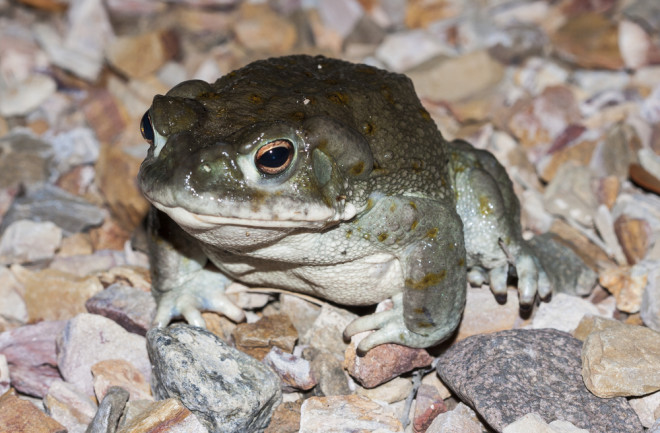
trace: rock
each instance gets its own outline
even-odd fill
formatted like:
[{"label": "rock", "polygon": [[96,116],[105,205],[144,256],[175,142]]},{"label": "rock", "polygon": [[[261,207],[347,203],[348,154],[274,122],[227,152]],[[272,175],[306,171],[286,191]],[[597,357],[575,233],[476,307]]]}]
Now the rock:
[{"label": "rock", "polygon": [[241,19],[234,23],[234,30],[237,40],[248,49],[253,51],[260,52],[269,53],[269,55],[281,55],[289,52],[296,41],[297,34],[295,26],[289,21],[276,14],[265,4],[245,4],[241,9]]},{"label": "rock", "polygon": [[563,293],[575,296],[582,296],[590,294],[597,280],[597,274],[569,247],[564,244],[559,236],[553,233],[543,233],[545,234],[535,236],[528,242],[536,253],[552,284],[555,293]]},{"label": "rock", "polygon": [[144,337],[129,333],[113,321],[102,316],[84,313],[68,321],[57,342],[58,353],[57,362],[60,371],[65,380],[90,396],[94,396],[93,381],[91,367],[100,361],[112,359],[120,359],[131,362],[149,382],[151,375],[151,367],[148,357]]},{"label": "rock", "polygon": [[569,79],[570,71],[566,68],[553,61],[539,57],[532,57],[526,61],[515,73],[514,77],[515,83],[520,86],[534,96],[539,95],[548,87],[562,85]]},{"label": "rock", "polygon": [[614,228],[618,239],[629,264],[633,265],[641,261],[645,256],[650,246],[651,228],[647,221],[643,219],[629,218],[622,214],[614,223]]},{"label": "rock", "polygon": [[44,404],[47,414],[67,428],[68,433],[85,433],[88,425],[92,420],[97,410],[97,406],[90,398],[79,391],[72,385],[61,380],[57,380],[52,383],[44,400]]},{"label": "rock", "polygon": [[103,88],[93,88],[89,93],[82,107],[87,123],[90,125],[99,141],[105,143],[110,143],[115,141],[123,130],[128,126],[128,120],[125,113],[121,108],[117,101],[110,92]]},{"label": "rock", "polygon": [[[619,22],[619,38],[618,40],[622,57],[625,65],[629,69],[637,69],[652,63],[657,63],[660,58],[660,49],[656,43],[654,47],[654,41],[643,25],[641,25],[632,20],[624,19]],[[636,2],[639,3],[650,3],[648,2]]]},{"label": "rock", "polygon": [[33,221],[51,221],[63,230],[65,236],[82,231],[91,227],[101,224],[105,217],[104,211],[80,198],[72,195],[54,186],[47,184],[41,188],[29,191],[25,196],[17,197],[2,222],[1,231],[14,221],[25,219],[29,219]]},{"label": "rock", "polygon": [[10,319],[19,323],[23,323],[27,322],[28,318],[27,308],[22,295],[23,291],[23,286],[17,280],[11,271],[4,266],[0,266],[0,297],[3,301],[0,305],[0,316]]},{"label": "rock", "polygon": [[66,428],[50,417],[41,412],[35,405],[28,401],[18,398],[12,390],[0,396],[0,431],[7,432],[53,433],[67,433]]},{"label": "rock", "polygon": [[6,392],[11,388],[11,384],[9,372],[9,368],[6,356],[0,353],[0,396]]},{"label": "rock", "polygon": [[24,287],[24,297],[27,309],[29,321],[34,322],[45,320],[64,320],[69,319],[80,313],[86,312],[85,301],[104,289],[97,277],[79,277],[54,269],[47,269],[37,272],[33,272],[15,264],[11,269],[16,278]]},{"label": "rock", "polygon": [[660,391],[642,397],[629,399],[629,403],[638,415],[643,426],[650,429],[653,425],[656,418],[660,418]]},{"label": "rock", "polygon": [[577,327],[573,332],[573,336],[579,340],[584,342],[589,335],[594,332],[598,332],[610,327],[619,326],[621,323],[617,320],[585,314]]},{"label": "rock", "polygon": [[519,63],[526,58],[540,54],[547,43],[547,39],[545,34],[537,25],[529,25],[519,24],[505,28],[500,35],[500,38],[494,37],[499,41],[488,49],[491,56],[506,65],[515,63]]},{"label": "rock", "polygon": [[585,315],[602,316],[603,314],[596,305],[585,299],[561,293],[554,294],[551,301],[540,305],[532,320],[531,327],[534,329],[553,328],[568,333],[572,333],[578,326],[580,322]]},{"label": "rock", "polygon": [[[267,293],[260,293],[255,291],[251,291],[248,287],[236,282],[233,282],[226,288],[225,293],[230,300],[238,307],[245,310],[252,310],[261,309],[267,305],[272,299],[271,295]],[[265,317],[266,316],[270,315],[264,312]],[[290,320],[284,319],[288,322]]]},{"label": "rock", "polygon": [[0,188],[16,187],[20,185],[31,186],[44,182],[49,178],[50,172],[49,165],[54,153],[51,145],[45,142],[24,133],[8,134],[0,138],[0,152],[2,152],[2,158],[0,158]]},{"label": "rock", "polygon": [[397,377],[383,384],[373,388],[366,388],[358,387],[356,394],[358,395],[366,397],[371,400],[389,403],[395,403],[406,399],[413,390],[413,386],[411,380],[400,377]]},{"label": "rock", "polygon": [[348,378],[343,368],[342,361],[333,353],[326,351],[321,351],[314,349],[308,350],[305,352],[315,352],[311,355],[304,353],[304,355],[307,359],[311,359],[311,366],[312,374],[318,383],[316,388],[314,388],[316,395],[328,396],[345,395],[352,394],[348,384]]},{"label": "rock", "polygon": [[147,433],[161,431],[166,431],[169,433],[207,433],[208,431],[200,422],[196,416],[176,399],[171,398],[160,401],[138,401],[142,404],[137,405],[133,402],[129,401],[118,426],[117,433]]},{"label": "rock", "polygon": [[474,411],[464,404],[460,402],[453,410],[439,414],[433,421],[426,431],[426,433],[481,433],[487,429],[482,425]]},{"label": "rock", "polygon": [[268,427],[264,431],[264,433],[298,433],[300,427],[301,409],[302,401],[299,400],[294,402],[284,402],[276,408],[270,423]]},{"label": "rock", "polygon": [[539,165],[542,169],[541,174],[541,178],[547,182],[551,181],[555,176],[559,168],[564,164],[569,161],[581,166],[587,166],[591,159],[597,144],[594,140],[584,140],[580,137],[585,130],[584,126],[571,124],[558,136],[554,140],[551,148],[552,152],[543,159]]},{"label": "rock", "polygon": [[544,421],[543,417],[536,413],[530,413],[520,418],[514,422],[506,426],[502,431],[502,433],[526,433],[530,432],[541,433],[589,433],[589,431],[575,427],[572,423],[562,420],[558,421],[554,421],[548,424]]},{"label": "rock", "polygon": [[601,204],[598,207],[597,211],[594,216],[594,225],[604,242],[604,248],[617,264],[622,265],[627,264],[627,260],[619,242],[614,227],[614,223],[611,211],[606,206]]},{"label": "rock", "polygon": [[644,327],[621,324],[590,334],[585,341],[582,350],[582,375],[585,384],[590,391],[599,397],[606,398],[621,396],[639,396],[660,390],[660,333]]},{"label": "rock", "polygon": [[419,349],[393,344],[385,344],[377,346],[370,350],[363,356],[357,356],[356,348],[361,340],[365,338],[369,333],[361,333],[351,337],[351,343],[346,350],[344,363],[344,367],[351,376],[366,388],[372,388],[382,384],[402,374],[418,368],[431,366],[433,359],[425,349]]},{"label": "rock", "polygon": [[614,266],[614,263],[601,247],[595,245],[579,230],[568,223],[560,219],[555,219],[551,225],[550,232],[558,236],[561,243],[572,249],[589,268],[596,270],[603,266],[609,265]]},{"label": "rock", "polygon": [[125,405],[129,398],[129,392],[119,387],[111,387],[108,391],[102,401],[94,417],[87,430],[87,433],[109,433],[114,432],[121,416],[124,410]]},{"label": "rock", "polygon": [[481,288],[469,287],[467,291],[466,304],[463,314],[463,318],[459,326],[456,341],[459,341],[473,335],[489,333],[504,330],[512,329],[519,326],[523,321],[520,317],[518,295],[516,290],[508,290],[505,304],[500,304],[491,291],[482,287]]},{"label": "rock", "polygon": [[262,360],[271,349],[273,347],[278,347],[284,351],[290,353],[293,351],[298,335],[296,330],[286,315],[282,314],[270,316],[265,316],[255,323],[243,323],[238,325],[234,330],[232,335],[235,342],[236,348],[260,360]]},{"label": "rock", "polygon": [[350,322],[357,318],[356,315],[345,310],[324,303],[321,309],[321,312],[314,322],[311,328],[300,339],[300,344],[306,344],[320,350],[326,350],[333,353],[342,358],[348,345],[343,339],[343,331]]},{"label": "rock", "polygon": [[546,420],[563,419],[590,431],[626,432],[641,431],[641,424],[624,398],[601,399],[591,394],[585,387],[580,376],[581,366],[580,356],[581,342],[565,333],[551,329],[531,330],[513,330],[490,334],[470,337],[450,347],[438,360],[437,370],[443,381],[464,401],[470,404],[490,426],[498,431],[527,413],[537,412]]},{"label": "rock", "polygon": [[339,433],[343,432],[370,431],[404,432],[400,422],[381,405],[365,397],[353,395],[348,396],[312,397],[304,401],[301,411],[300,433],[311,433],[332,431]]},{"label": "rock", "polygon": [[599,279],[600,284],[613,294],[616,299],[617,308],[622,311],[630,313],[636,313],[640,311],[643,294],[648,281],[648,274],[649,270],[643,263],[630,267],[609,268],[601,271]]},{"label": "rock", "polygon": [[0,334],[0,352],[6,357],[10,370],[12,385],[15,389],[25,394],[41,397],[45,396],[51,384],[56,380],[62,379],[57,369],[56,348],[55,340],[65,325],[65,321],[44,321],[39,323],[18,328]]},{"label": "rock", "polygon": [[79,255],[89,255],[93,253],[93,250],[90,238],[88,233],[76,233],[62,239],[60,250],[56,253],[58,258],[69,257]]},{"label": "rock", "polygon": [[565,163],[558,171],[556,175],[546,188],[544,195],[544,203],[547,210],[554,214],[577,222],[585,226],[589,226],[593,224],[594,215],[598,206],[596,199],[591,191],[592,175],[589,170],[571,163]]},{"label": "rock", "polygon": [[62,230],[51,222],[35,222],[28,220],[19,220],[10,224],[4,231],[0,240],[0,265],[5,265],[15,263],[27,263],[51,259],[60,245],[62,240]]},{"label": "rock", "polygon": [[156,303],[151,293],[120,283],[116,283],[97,293],[86,301],[85,306],[88,312],[104,316],[114,321],[130,332],[145,336],[150,326],[156,310]]},{"label": "rock", "polygon": [[494,60],[485,51],[478,51],[452,59],[433,61],[405,73],[413,80],[417,94],[421,98],[436,101],[461,101],[480,94],[496,86],[502,79],[504,75],[504,69],[501,64]]},{"label": "rock", "polygon": [[100,143],[90,128],[82,127],[78,127],[52,136],[49,140],[52,144],[54,152],[54,157],[52,161],[53,169],[55,173],[63,174],[72,169],[73,167],[84,164],[92,164],[96,162],[99,156]]},{"label": "rock", "polygon": [[124,250],[126,243],[130,241],[132,234],[119,225],[119,223],[111,218],[107,218],[101,226],[95,228],[90,231],[90,239],[95,250],[99,250],[108,249],[120,251]]},{"label": "rock", "polygon": [[110,44],[106,50],[106,56],[109,62],[120,71],[129,77],[134,78],[143,78],[155,72],[178,53],[178,43],[177,36],[171,31],[163,30],[141,33],[135,36],[121,36],[117,38]]},{"label": "rock", "polygon": [[[145,255],[127,250],[122,252],[111,250],[101,250],[89,255],[79,255],[61,258],[56,257],[50,265],[50,269],[56,270],[82,277],[92,274],[102,273],[116,267],[131,265],[137,265],[141,266],[146,265],[147,260]],[[137,260],[130,263],[133,259]]]},{"label": "rock", "polygon": [[619,69],[624,65],[620,54],[618,44],[618,30],[616,24],[610,21],[605,15],[591,12],[571,17],[551,37],[555,49],[562,58],[582,68],[592,68]]},{"label": "rock", "polygon": [[309,390],[315,386],[317,382],[311,371],[311,366],[309,361],[289,353],[285,353],[279,347],[275,346],[265,355],[262,362],[274,370],[278,375],[282,382],[282,390],[285,392],[293,392],[299,390]]},{"label": "rock", "polygon": [[159,399],[174,397],[179,398],[186,407],[191,410],[210,431],[236,432],[260,430],[266,427],[275,408],[281,400],[281,395],[279,379],[268,367],[228,345],[216,336],[203,329],[182,325],[167,328],[150,330],[147,335],[148,350],[153,366],[154,381],[153,390],[155,397]]},{"label": "rock", "polygon": [[348,36],[364,14],[364,11],[358,0],[319,0],[318,7],[319,14],[325,26],[338,34],[342,39]]},{"label": "rock", "polygon": [[375,54],[389,69],[398,72],[403,72],[408,71],[420,65],[438,55],[443,53],[444,49],[434,36],[425,30],[409,30],[411,31],[393,33],[386,36],[382,43],[378,47]]},{"label": "rock", "polygon": [[298,332],[299,336],[304,336],[313,325],[314,322],[320,314],[321,307],[320,307],[297,296],[289,294],[281,294],[280,297],[281,312],[288,315],[290,320]]},{"label": "rock", "polygon": [[650,266],[650,270],[647,276],[648,283],[645,288],[642,297],[640,312],[641,317],[645,325],[654,330],[660,332],[660,268],[656,262],[653,266]]},{"label": "rock", "polygon": [[[121,286],[125,286],[127,285],[143,292],[150,293],[151,283],[151,279],[148,268],[131,265],[114,267],[105,272],[101,272],[98,276],[102,283],[108,288],[112,285],[117,284]],[[144,302],[141,298],[138,302]]]},{"label": "rock", "polygon": [[93,383],[95,394],[98,400],[102,400],[110,388],[115,387],[120,387],[128,391],[132,400],[152,400],[150,388],[144,377],[136,367],[130,363],[122,359],[108,359],[97,363],[91,366],[91,372],[94,378]]},{"label": "rock", "polygon": [[24,80],[11,86],[0,88],[0,115],[10,117],[8,116],[26,115],[36,109],[56,91],[57,84],[50,76],[39,73],[34,73]]},{"label": "rock", "polygon": [[436,388],[431,385],[422,384],[419,388],[416,396],[413,423],[413,429],[415,433],[425,433],[436,417],[442,413],[446,412],[447,408],[442,397]]}]

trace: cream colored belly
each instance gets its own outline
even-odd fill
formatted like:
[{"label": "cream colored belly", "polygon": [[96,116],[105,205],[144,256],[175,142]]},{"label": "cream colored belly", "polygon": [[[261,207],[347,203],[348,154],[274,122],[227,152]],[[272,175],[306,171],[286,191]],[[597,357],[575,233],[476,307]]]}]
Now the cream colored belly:
[{"label": "cream colored belly", "polygon": [[220,260],[213,260],[220,270],[239,281],[252,286],[275,287],[312,295],[341,304],[350,305],[369,305],[377,303],[403,290],[403,276],[399,260],[388,254],[376,254],[349,262],[330,265],[295,265],[270,261],[252,260],[247,256],[239,263],[230,263]]}]

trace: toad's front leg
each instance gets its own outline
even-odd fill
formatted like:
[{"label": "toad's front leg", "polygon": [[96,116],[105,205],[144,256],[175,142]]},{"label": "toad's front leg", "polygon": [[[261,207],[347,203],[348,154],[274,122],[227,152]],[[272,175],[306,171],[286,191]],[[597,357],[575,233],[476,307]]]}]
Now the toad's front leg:
[{"label": "toad's front leg", "polygon": [[420,234],[419,238],[402,251],[399,258],[404,272],[404,280],[402,292],[392,298],[394,307],[390,310],[357,319],[348,326],[344,333],[346,338],[363,331],[376,330],[360,342],[357,349],[359,353],[365,353],[375,346],[386,343],[395,343],[411,347],[424,348],[435,345],[449,337],[459,324],[465,302],[467,284],[464,241],[461,221],[453,208],[417,202],[416,207],[427,207],[432,213],[423,213],[432,216],[427,222],[420,222],[416,228]]}]

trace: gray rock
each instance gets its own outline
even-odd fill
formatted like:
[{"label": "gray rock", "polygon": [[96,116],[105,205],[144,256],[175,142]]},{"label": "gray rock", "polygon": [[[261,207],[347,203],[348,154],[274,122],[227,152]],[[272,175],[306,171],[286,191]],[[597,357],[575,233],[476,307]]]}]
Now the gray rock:
[{"label": "gray rock", "polygon": [[1,234],[8,225],[17,220],[26,219],[34,221],[51,221],[63,230],[64,234],[68,235],[82,231],[88,228],[100,225],[103,221],[105,216],[104,211],[100,208],[55,186],[47,184],[40,188],[29,192],[24,196],[17,197],[2,221],[0,228]]},{"label": "gray rock", "polygon": [[643,321],[646,326],[656,331],[660,332],[660,268],[655,263],[655,266],[651,267],[648,276],[648,283],[643,293],[640,314]]},{"label": "gray rock", "polygon": [[305,357],[311,359],[311,367],[312,375],[317,379],[317,385],[313,390],[316,395],[326,396],[345,395],[352,394],[348,384],[348,379],[344,370],[342,363],[335,354],[323,350],[307,349],[303,355]]},{"label": "gray rock", "polygon": [[590,393],[585,387],[581,377],[581,342],[563,332],[550,329],[527,330],[520,329],[470,337],[454,345],[439,358],[437,369],[443,381],[464,401],[469,403],[497,432],[526,414],[536,412],[549,422],[559,419],[568,421],[580,428],[601,432],[618,433],[642,431],[642,426],[637,416],[624,398],[601,399]]},{"label": "gray rock", "polygon": [[115,283],[95,295],[86,302],[85,306],[90,313],[97,314],[110,318],[119,324],[128,331],[134,333],[144,336],[149,328],[156,309],[156,303],[151,293],[140,290],[130,286],[124,285],[119,283]]},{"label": "gray rock", "polygon": [[560,243],[558,237],[551,233],[547,233],[533,237],[529,242],[547,273],[555,291],[577,296],[581,296],[590,294],[596,282],[598,276],[574,251]]},{"label": "gray rock", "polygon": [[153,378],[152,387],[154,394],[158,399],[177,398],[212,432],[260,432],[267,427],[273,412],[281,400],[280,379],[271,369],[249,356],[229,346],[217,336],[203,329],[186,325],[178,325],[162,329],[154,328],[147,333],[148,350],[153,366]]},{"label": "gray rock", "polygon": [[11,134],[0,139],[0,154],[3,156],[0,159],[0,188],[6,188],[12,186],[23,185],[29,187],[33,185],[45,182],[49,176],[49,165],[54,153],[52,146],[47,143],[32,137],[26,134]]},{"label": "gray rock", "polygon": [[130,395],[128,391],[120,387],[111,387],[104,397],[94,418],[87,428],[86,433],[115,433],[120,418]]}]

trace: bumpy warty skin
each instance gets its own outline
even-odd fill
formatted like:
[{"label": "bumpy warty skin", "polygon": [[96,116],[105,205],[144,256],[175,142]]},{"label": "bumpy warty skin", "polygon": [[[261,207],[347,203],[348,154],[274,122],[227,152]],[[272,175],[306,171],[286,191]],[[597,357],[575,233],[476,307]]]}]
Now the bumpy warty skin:
[{"label": "bumpy warty skin", "polygon": [[198,310],[214,310],[239,321],[243,315],[223,294],[224,286],[235,280],[251,285],[272,286],[308,294],[346,305],[368,305],[392,297],[395,306],[391,311],[358,319],[346,329],[347,336],[366,330],[377,330],[360,343],[360,351],[389,341],[414,347],[429,347],[448,337],[459,323],[464,304],[467,280],[490,281],[495,292],[505,290],[509,264],[517,270],[522,301],[531,303],[537,290],[546,294],[549,290],[546,276],[520,236],[519,205],[505,171],[492,155],[462,142],[447,143],[416,96],[409,78],[368,66],[321,57],[291,56],[258,61],[224,76],[212,84],[196,80],[182,83],[163,96],[157,96],[142,122],[143,134],[152,145],[139,173],[139,186],[154,206],[150,219],[153,292],[159,303],[156,325],[165,326],[174,316],[183,316],[193,324],[204,325]]}]

